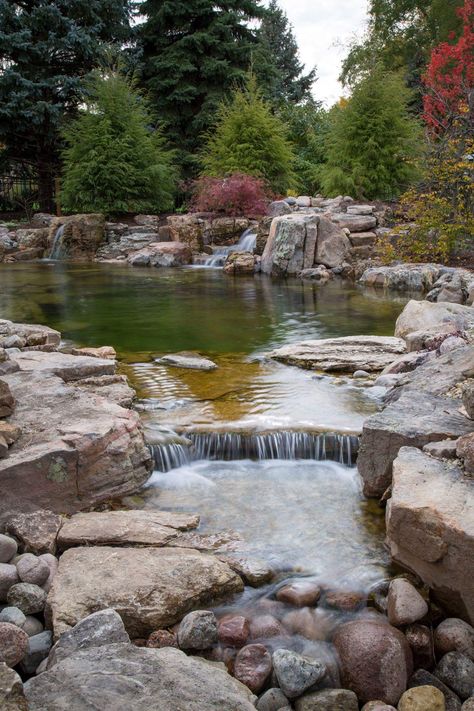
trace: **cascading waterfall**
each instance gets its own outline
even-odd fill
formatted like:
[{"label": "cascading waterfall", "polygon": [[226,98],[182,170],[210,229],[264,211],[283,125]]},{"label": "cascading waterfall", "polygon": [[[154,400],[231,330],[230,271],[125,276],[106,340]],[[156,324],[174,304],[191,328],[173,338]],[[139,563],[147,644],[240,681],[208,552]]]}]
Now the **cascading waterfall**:
[{"label": "cascading waterfall", "polygon": [[206,433],[185,433],[189,444],[175,443],[150,445],[157,470],[166,472],[194,461],[205,460],[218,460],[229,461],[246,459],[261,460],[295,460],[300,459],[329,460],[350,466],[354,464],[358,449],[358,437],[354,435],[327,433],[320,434],[300,432],[281,431],[261,434],[223,433],[218,432]]},{"label": "cascading waterfall", "polygon": [[255,252],[257,235],[253,228],[247,228],[242,234],[237,244],[228,246],[216,247],[211,255],[203,262],[203,266],[215,268],[222,267],[224,264],[228,255],[233,252]]},{"label": "cascading waterfall", "polygon": [[63,255],[64,250],[63,247],[64,225],[60,225],[57,230],[54,237],[50,253],[48,258],[52,260],[59,260]]}]

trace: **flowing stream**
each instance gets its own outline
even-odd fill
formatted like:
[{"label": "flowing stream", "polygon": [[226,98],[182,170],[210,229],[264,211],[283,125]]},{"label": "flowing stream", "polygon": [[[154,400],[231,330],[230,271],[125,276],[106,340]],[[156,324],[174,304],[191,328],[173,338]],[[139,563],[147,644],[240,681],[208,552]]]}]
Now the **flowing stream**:
[{"label": "flowing stream", "polygon": [[[366,591],[386,575],[388,561],[383,545],[383,514],[376,504],[364,500],[354,462],[363,420],[378,408],[382,391],[369,383],[288,367],[265,358],[265,353],[282,345],[300,340],[358,334],[390,335],[405,300],[335,282],[323,287],[295,280],[273,281],[262,276],[231,278],[214,269],[139,269],[108,265],[69,265],[63,262],[45,262],[36,264],[0,265],[0,317],[19,321],[44,323],[62,331],[64,338],[82,346],[113,345],[138,395],[137,404],[155,461],[155,471],[142,494],[133,500],[133,505],[170,510],[195,511],[201,515],[200,534],[217,534],[226,530],[236,549],[254,553],[285,575],[308,575],[325,584]],[[214,360],[218,367],[209,373],[165,366],[158,361],[162,354],[194,350]],[[239,248],[251,249],[255,235],[248,233],[239,241]],[[57,234],[51,255],[56,254],[62,238]],[[247,590],[240,604],[250,604]]]},{"label": "flowing stream", "polygon": [[234,245],[214,247],[213,250],[213,254],[206,258],[198,258],[197,263],[193,266],[198,266],[210,268],[222,268],[229,254],[233,252],[254,252],[256,244],[257,235],[253,228],[247,228],[242,234],[238,242]]}]

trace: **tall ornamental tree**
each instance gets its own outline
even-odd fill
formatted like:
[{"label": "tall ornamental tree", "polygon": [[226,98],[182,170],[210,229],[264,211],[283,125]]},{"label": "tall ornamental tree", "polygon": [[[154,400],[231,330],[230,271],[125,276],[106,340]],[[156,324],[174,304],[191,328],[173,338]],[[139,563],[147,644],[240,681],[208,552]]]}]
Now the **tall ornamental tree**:
[{"label": "tall ornamental tree", "polygon": [[283,105],[288,102],[297,103],[310,100],[312,87],[316,79],[316,68],[306,73],[299,57],[299,51],[292,27],[285,12],[279,6],[277,0],[271,0],[263,17],[258,34],[258,44],[254,53],[253,68],[265,97],[275,105]]},{"label": "tall ornamental tree", "polygon": [[173,155],[166,149],[160,130],[153,127],[153,118],[144,99],[125,78],[115,71],[104,76],[97,74],[88,92],[87,104],[82,108],[78,117],[65,129],[64,174],[62,194],[62,204],[65,210],[73,212],[96,212],[113,213],[136,212],[160,212],[172,209],[176,177],[176,172],[172,164]]},{"label": "tall ornamental tree", "polygon": [[416,176],[416,161],[421,137],[419,124],[408,113],[409,94],[400,75],[386,72],[379,65],[357,84],[349,101],[332,109],[331,124],[327,140],[327,162],[322,169],[322,190],[327,195],[348,194],[361,199],[392,199],[398,196]]},{"label": "tall ornamental tree", "polygon": [[207,142],[202,152],[203,174],[213,177],[223,177],[229,174],[240,173],[263,178],[276,193],[284,194],[294,183],[293,165],[294,161],[293,149],[287,137],[287,127],[272,111],[270,105],[263,100],[254,76],[249,75],[245,86],[241,89],[235,89],[231,102],[223,102],[218,111],[216,124],[208,134]]},{"label": "tall ornamental tree", "polygon": [[3,165],[13,162],[31,165],[39,180],[39,200],[41,209],[52,209],[52,177],[58,170],[60,148],[59,129],[63,119],[75,111],[81,99],[84,77],[98,64],[105,44],[126,38],[129,30],[129,0],[0,0],[0,137]]},{"label": "tall ornamental tree", "polygon": [[142,82],[152,98],[153,106],[164,122],[167,136],[178,150],[180,161],[186,173],[191,174],[197,170],[197,162],[193,155],[201,146],[201,134],[209,129],[220,103],[237,81],[242,80],[250,61],[252,48],[255,43],[255,30],[251,23],[262,15],[261,0],[144,0],[140,10],[147,20],[139,27],[138,41],[142,56]]}]

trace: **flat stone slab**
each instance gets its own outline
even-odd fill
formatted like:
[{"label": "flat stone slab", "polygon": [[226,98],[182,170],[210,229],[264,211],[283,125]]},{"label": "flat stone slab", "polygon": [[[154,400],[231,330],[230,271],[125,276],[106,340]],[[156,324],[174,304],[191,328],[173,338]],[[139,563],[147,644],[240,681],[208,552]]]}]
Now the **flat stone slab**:
[{"label": "flat stone slab", "polygon": [[75,546],[92,545],[100,546],[107,545],[133,545],[164,546],[177,537],[179,532],[197,528],[199,524],[199,516],[192,514],[133,510],[129,511],[119,511],[79,513],[64,521],[57,537],[57,542],[59,549],[64,550]]},{"label": "flat stone slab", "polygon": [[249,689],[228,674],[223,665],[217,665],[200,658],[188,656],[179,650],[171,648],[158,649],[140,648],[123,642],[80,651],[58,663],[51,669],[30,680],[24,685],[30,711],[89,711],[93,709],[122,711],[254,711],[256,698]]},{"label": "flat stone slab", "polygon": [[114,608],[120,615],[131,638],[148,636],[152,631],[169,626],[179,621],[187,612],[200,606],[205,606],[243,589],[243,581],[230,567],[213,556],[193,550],[178,548],[120,548],[106,546],[70,548],[61,556],[58,569],[47,602],[47,617],[52,624],[56,639],[80,620],[99,609]]},{"label": "flat stone slab", "polygon": [[393,464],[393,488],[387,511],[387,537],[394,560],[418,574],[453,615],[474,622],[474,578],[470,573],[474,568],[474,480],[467,477],[455,463],[436,459],[414,448],[402,447]]},{"label": "flat stone slab", "polygon": [[13,362],[17,363],[21,371],[31,372],[44,371],[58,376],[65,382],[70,382],[94,376],[111,375],[115,373],[116,365],[115,361],[111,360],[88,356],[79,356],[57,352],[27,351],[14,354],[10,357]]},{"label": "flat stone slab", "polygon": [[199,355],[198,353],[177,353],[175,354],[169,354],[157,359],[157,363],[164,365],[181,368],[208,371],[214,370],[218,367],[216,363],[209,359]]},{"label": "flat stone slab", "polygon": [[25,340],[27,346],[50,345],[56,347],[60,346],[61,338],[61,333],[47,326],[34,324],[28,324],[16,323],[8,320],[0,319],[0,337],[16,335]]},{"label": "flat stone slab", "polygon": [[460,402],[449,398],[436,396],[427,392],[410,389],[402,392],[400,398],[388,406],[382,411],[371,416],[364,423],[357,462],[358,469],[364,483],[364,495],[381,497],[392,482],[392,465],[401,447],[408,446],[421,448],[428,443],[448,439],[455,439],[473,430],[473,422],[460,412]]},{"label": "flat stone slab", "polygon": [[286,346],[268,353],[268,357],[281,362],[303,368],[332,372],[340,372],[351,373],[361,369],[370,372],[377,372],[381,371],[401,354],[406,353],[406,346],[403,340],[393,337],[365,336],[346,337],[304,341]]}]

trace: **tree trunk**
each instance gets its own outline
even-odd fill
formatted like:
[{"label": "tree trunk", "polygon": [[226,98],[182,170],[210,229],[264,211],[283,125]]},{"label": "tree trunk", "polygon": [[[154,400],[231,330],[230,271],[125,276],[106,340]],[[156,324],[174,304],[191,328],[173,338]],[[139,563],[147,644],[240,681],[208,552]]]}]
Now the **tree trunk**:
[{"label": "tree trunk", "polygon": [[51,165],[41,163],[38,172],[38,194],[39,210],[42,212],[55,213],[54,188],[54,178]]}]

